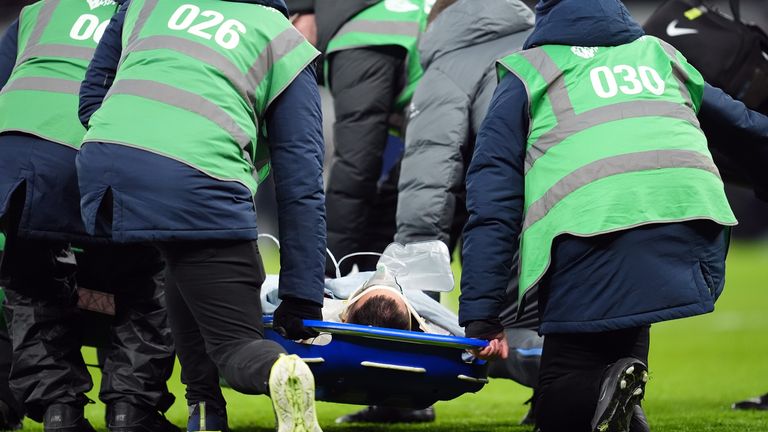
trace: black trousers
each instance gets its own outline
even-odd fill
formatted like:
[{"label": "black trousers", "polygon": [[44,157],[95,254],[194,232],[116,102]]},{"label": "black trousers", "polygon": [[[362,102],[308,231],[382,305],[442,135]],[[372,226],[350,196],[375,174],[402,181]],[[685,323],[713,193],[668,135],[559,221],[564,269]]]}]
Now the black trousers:
[{"label": "black trousers", "polygon": [[76,259],[65,243],[9,237],[2,270],[8,283],[5,312],[13,345],[13,362],[10,375],[10,387],[16,397],[24,406],[30,418],[40,422],[47,407],[55,403],[84,405],[89,401],[84,394],[94,386],[80,351],[83,341],[80,324],[82,313],[78,306],[77,282],[83,281],[88,288],[115,294],[115,314],[110,331],[110,342],[103,348],[106,355],[99,398],[106,404],[121,401],[164,412],[174,401],[166,385],[174,364],[173,344],[160,291],[155,276],[162,271],[163,263],[157,250],[147,246],[115,246],[89,245]]},{"label": "black trousers", "polygon": [[161,245],[167,264],[166,295],[169,316],[178,354],[182,368],[181,375],[182,381],[187,387],[187,400],[190,405],[202,401],[207,402],[214,409],[223,409],[225,404],[219,385],[219,373],[233,389],[248,394],[267,394],[270,368],[284,350],[277,343],[264,339],[260,298],[260,287],[266,277],[256,241],[216,242],[192,242],[165,243]]},{"label": "black trousers", "polygon": [[[24,410],[21,404],[17,401],[10,388],[8,378],[10,376],[13,354],[11,340],[6,326],[1,324],[0,329],[0,399],[11,409],[13,414],[19,418],[24,418]],[[0,252],[0,262],[2,259],[2,252]],[[4,284],[0,280],[0,288]]]},{"label": "black trousers", "polygon": [[599,398],[599,391],[604,372],[614,362],[625,357],[633,357],[648,364],[648,354],[650,338],[650,327],[641,327],[601,333],[561,334],[547,334],[544,340],[539,376],[539,383],[536,391],[535,410],[537,422],[542,432],[590,432],[591,421]]},{"label": "black trousers", "polygon": [[[385,184],[378,184],[382,169],[382,158],[386,146],[395,100],[402,86],[406,53],[401,47],[371,47],[346,50],[332,54],[329,65],[330,87],[334,102],[336,120],[334,126],[334,153],[327,184],[326,201],[328,237],[328,247],[338,258],[354,252],[381,252],[386,245],[392,242],[396,228],[395,217],[397,202],[397,168]],[[357,260],[348,260],[341,268],[345,275],[356,262],[362,270],[373,270],[376,260],[362,258]],[[333,274],[330,264],[326,269],[329,275]]]}]

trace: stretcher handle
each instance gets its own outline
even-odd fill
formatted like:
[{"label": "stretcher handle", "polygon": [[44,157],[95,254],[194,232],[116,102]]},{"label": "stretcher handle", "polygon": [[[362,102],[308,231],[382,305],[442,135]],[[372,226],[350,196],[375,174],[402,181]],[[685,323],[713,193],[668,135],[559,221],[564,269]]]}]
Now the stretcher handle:
[{"label": "stretcher handle", "polygon": [[[325,333],[363,337],[375,339],[453,348],[465,350],[473,349],[481,349],[487,347],[489,342],[485,340],[454,336],[442,335],[395,329],[376,327],[353,324],[311,320],[304,320],[304,325],[319,332]],[[272,316],[264,316],[264,327],[272,328]]]}]

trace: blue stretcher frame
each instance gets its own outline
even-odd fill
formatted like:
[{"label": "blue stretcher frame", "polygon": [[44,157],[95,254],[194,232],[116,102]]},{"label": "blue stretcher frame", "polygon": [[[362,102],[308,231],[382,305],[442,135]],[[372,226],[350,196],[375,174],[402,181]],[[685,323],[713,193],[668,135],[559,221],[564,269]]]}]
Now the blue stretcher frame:
[{"label": "blue stretcher frame", "polygon": [[264,320],[266,338],[277,342],[288,352],[302,358],[312,369],[316,383],[316,399],[324,401],[352,404],[424,408],[440,400],[451,400],[465,393],[479,391],[487,382],[487,362],[472,357],[465,350],[487,347],[488,341],[467,338],[332,322],[304,320],[305,325],[331,337],[331,341],[326,345],[308,345],[285,339],[272,330],[272,316],[266,316]]}]

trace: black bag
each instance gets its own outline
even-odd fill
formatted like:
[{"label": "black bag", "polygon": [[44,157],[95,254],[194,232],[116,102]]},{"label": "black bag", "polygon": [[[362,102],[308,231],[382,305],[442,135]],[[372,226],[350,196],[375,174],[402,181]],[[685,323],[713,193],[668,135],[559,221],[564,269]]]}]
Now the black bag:
[{"label": "black bag", "polygon": [[653,13],[644,26],[647,34],[661,38],[676,47],[702,74],[707,82],[722,89],[733,97],[742,101],[749,107],[768,114],[768,35],[756,25],[741,22],[739,0],[730,0],[733,19],[708,6],[704,0],[667,0]]}]

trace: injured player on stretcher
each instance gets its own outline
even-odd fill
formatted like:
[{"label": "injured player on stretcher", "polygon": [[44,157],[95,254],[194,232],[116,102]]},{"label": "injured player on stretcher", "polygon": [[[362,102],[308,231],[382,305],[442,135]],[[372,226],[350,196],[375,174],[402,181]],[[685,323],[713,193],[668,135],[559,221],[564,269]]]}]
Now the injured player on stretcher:
[{"label": "injured player on stretcher", "polygon": [[[431,241],[406,245],[392,244],[384,251],[375,272],[362,272],[335,279],[327,279],[325,285],[325,298],[322,317],[325,321],[340,322],[440,334],[464,335],[463,329],[458,325],[458,318],[454,313],[427,295],[424,291],[450,292],[454,286],[448,251],[443,242]],[[272,314],[280,303],[278,296],[278,279],[276,275],[269,275],[263,285],[261,295],[264,314]]]},{"label": "injured player on stretcher", "polygon": [[[425,291],[450,292],[455,286],[450,264],[450,256],[447,248],[440,240],[401,245],[393,242],[384,252],[378,263],[377,271],[355,273],[339,278],[326,280],[323,313],[323,321],[339,322],[447,335],[464,336],[464,330],[458,323],[458,318],[456,314],[428,295]],[[505,361],[491,362],[490,376],[511,379],[529,387],[533,386],[536,380],[543,339],[533,329],[509,328],[506,333],[510,349],[510,357]],[[278,276],[269,275],[263,285],[261,293],[262,307],[266,315],[272,314],[280,303],[278,296]],[[313,343],[325,344],[322,333]]]}]

